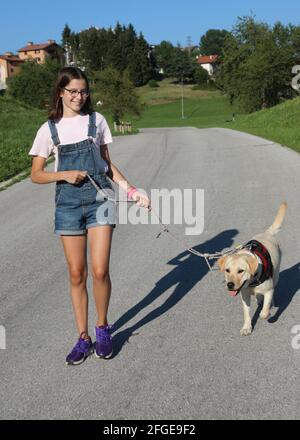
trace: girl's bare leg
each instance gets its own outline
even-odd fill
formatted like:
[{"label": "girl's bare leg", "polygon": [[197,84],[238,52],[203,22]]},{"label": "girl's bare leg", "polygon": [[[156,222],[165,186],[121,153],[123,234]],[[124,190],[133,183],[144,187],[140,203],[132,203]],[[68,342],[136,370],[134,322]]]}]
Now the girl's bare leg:
[{"label": "girl's bare leg", "polygon": [[107,317],[109,302],[111,294],[111,282],[109,272],[109,265],[113,227],[109,225],[105,225],[88,229],[88,239],[90,248],[93,282],[93,291],[98,318],[96,326],[108,325]]},{"label": "girl's bare leg", "polygon": [[88,337],[88,296],[86,284],[88,272],[87,263],[87,257],[86,253],[87,247],[87,239],[86,235],[81,235],[79,236],[61,236],[61,240],[63,244],[65,256],[67,261],[68,266],[72,301],[77,327],[80,335],[84,333],[83,337]]}]

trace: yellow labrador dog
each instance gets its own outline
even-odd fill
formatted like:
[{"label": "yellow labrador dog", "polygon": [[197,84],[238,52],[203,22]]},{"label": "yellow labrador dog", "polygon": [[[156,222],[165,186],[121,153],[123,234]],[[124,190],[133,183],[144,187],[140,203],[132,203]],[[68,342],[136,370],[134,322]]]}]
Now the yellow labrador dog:
[{"label": "yellow labrador dog", "polygon": [[280,229],[286,213],[287,205],[285,201],[281,205],[273,224],[264,232],[253,237],[253,239],[235,253],[221,257],[218,261],[219,268],[225,275],[225,279],[228,290],[231,296],[235,297],[241,292],[244,314],[244,324],[240,332],[243,337],[252,334],[252,324],[250,314],[251,295],[263,295],[264,299],[263,306],[260,316],[263,319],[267,319],[270,314],[274,290],[279,278],[281,255],[281,250],[276,235]]}]

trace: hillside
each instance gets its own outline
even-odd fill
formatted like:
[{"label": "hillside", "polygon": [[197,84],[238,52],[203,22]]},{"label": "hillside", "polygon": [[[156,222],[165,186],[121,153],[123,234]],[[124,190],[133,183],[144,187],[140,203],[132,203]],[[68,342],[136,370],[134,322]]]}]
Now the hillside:
[{"label": "hillside", "polygon": [[[243,131],[266,138],[300,151],[300,98],[284,102],[272,108],[247,115],[240,113],[235,107],[230,105],[226,97],[218,91],[193,90],[191,86],[184,86],[184,110],[185,118],[181,119],[181,87],[170,80],[163,80],[158,89],[151,89],[147,86],[139,88],[138,92],[142,100],[147,106],[141,118],[133,121],[138,128],[147,127],[161,127],[192,126],[200,128],[211,127],[224,127]],[[231,120],[234,112],[236,121],[226,122]]]},{"label": "hillside", "polygon": [[236,118],[236,122],[230,123],[227,127],[247,132],[251,134],[257,135],[290,147],[300,152],[300,97],[292,100],[287,101],[269,109],[246,115]]},{"label": "hillside", "polygon": [[46,113],[40,110],[34,109],[5,96],[0,98],[0,155],[1,159],[0,164],[0,182],[13,176],[27,168],[31,165],[31,160],[28,153],[37,130],[42,123],[46,120]]}]

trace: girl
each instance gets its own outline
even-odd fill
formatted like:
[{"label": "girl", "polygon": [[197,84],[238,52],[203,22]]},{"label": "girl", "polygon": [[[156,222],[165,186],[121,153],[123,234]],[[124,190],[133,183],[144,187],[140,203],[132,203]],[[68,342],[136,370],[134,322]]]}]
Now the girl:
[{"label": "girl", "polygon": [[[107,175],[128,193],[128,198],[136,201],[139,206],[150,209],[150,199],[130,184],[110,159],[107,144],[112,142],[111,134],[105,119],[101,114],[92,112],[87,76],[80,69],[73,67],[65,67],[59,72],[53,95],[53,102],[48,121],[39,128],[29,155],[33,156],[31,176],[32,182],[42,184],[56,182],[55,197],[55,232],[61,239],[68,267],[72,302],[79,335],[78,341],[65,360],[68,365],[79,365],[94,351],[97,358],[109,358],[112,354],[112,340],[107,319],[107,315],[111,291],[111,282],[109,272],[109,264],[112,234],[116,221],[115,203],[111,198],[107,201],[96,198],[97,194],[94,183],[104,190],[114,191]],[[98,316],[95,329],[96,342],[94,346],[88,332],[88,297],[86,284],[87,278],[87,240],[90,248],[93,282],[93,293]],[[44,171],[46,160],[53,152],[55,156],[55,172]]]}]

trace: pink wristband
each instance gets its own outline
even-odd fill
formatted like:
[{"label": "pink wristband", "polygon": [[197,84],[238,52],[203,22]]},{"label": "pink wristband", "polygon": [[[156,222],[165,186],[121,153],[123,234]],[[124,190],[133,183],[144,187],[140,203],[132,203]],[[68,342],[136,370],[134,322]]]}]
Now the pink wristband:
[{"label": "pink wristband", "polygon": [[128,200],[131,200],[132,199],[132,195],[137,191],[137,188],[133,187],[128,193],[127,198],[128,196]]}]

